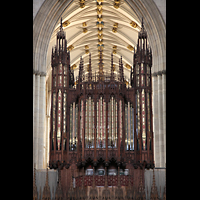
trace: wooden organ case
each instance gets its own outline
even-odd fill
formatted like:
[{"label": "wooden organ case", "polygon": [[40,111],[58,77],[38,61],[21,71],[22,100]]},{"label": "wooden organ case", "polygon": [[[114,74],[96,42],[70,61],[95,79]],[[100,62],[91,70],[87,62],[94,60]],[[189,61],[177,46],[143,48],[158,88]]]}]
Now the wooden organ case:
[{"label": "wooden organ case", "polygon": [[119,74],[114,73],[113,56],[111,53],[111,74],[104,74],[102,64],[102,50],[99,51],[99,74],[92,73],[91,58],[91,53],[89,56],[89,65],[87,69],[87,73],[83,73],[83,59],[80,57],[79,74],[75,81],[73,72],[70,68],[70,53],[67,48],[67,43],[61,22],[60,30],[57,34],[56,46],[52,50],[52,86],[51,109],[50,142],[50,152],[49,167],[55,169],[68,169],[74,163],[78,169],[85,167],[90,163],[95,167],[102,161],[107,168],[111,163],[115,163],[120,168],[125,168],[128,163],[135,169],[140,168],[154,168],[153,137],[152,110],[152,79],[151,75],[152,59],[152,54],[151,49],[147,45],[147,33],[142,22],[142,28],[138,35],[137,50],[134,49],[133,64],[130,75],[130,84],[127,88],[124,78],[124,74],[122,60],[122,56],[119,60]]}]

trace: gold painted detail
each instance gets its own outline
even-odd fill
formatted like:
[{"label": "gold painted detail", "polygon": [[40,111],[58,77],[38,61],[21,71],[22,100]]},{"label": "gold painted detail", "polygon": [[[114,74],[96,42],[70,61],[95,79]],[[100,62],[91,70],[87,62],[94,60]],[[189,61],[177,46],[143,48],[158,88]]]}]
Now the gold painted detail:
[{"label": "gold painted detail", "polygon": [[129,84],[129,82],[127,81],[125,81],[127,87]]},{"label": "gold painted detail", "polygon": [[87,28],[83,28],[83,33],[86,33],[88,31]]},{"label": "gold painted detail", "polygon": [[99,9],[101,10],[97,9],[97,14],[100,15],[102,14],[103,9]]},{"label": "gold painted detail", "polygon": [[113,4],[114,8],[118,9],[120,4],[120,0],[114,0],[114,6]]},{"label": "gold painted detail", "polygon": [[103,39],[101,40],[98,39],[98,44],[101,44],[99,45],[103,44]]},{"label": "gold painted detail", "polygon": [[89,52],[89,50],[85,50],[85,54],[88,54]]},{"label": "gold painted detail", "polygon": [[114,28],[118,28],[118,23],[114,23],[113,26]]},{"label": "gold painted detail", "polygon": [[131,69],[131,66],[130,65],[126,63],[125,67],[128,69]]},{"label": "gold painted detail", "polygon": [[117,32],[118,24],[119,23],[115,23],[114,22],[112,31],[115,33]]},{"label": "gold painted detail", "polygon": [[130,45],[128,45],[127,48],[131,51],[133,51],[134,48]]},{"label": "gold painted detail", "polygon": [[102,21],[100,22],[96,22],[96,26],[99,28],[103,28],[104,26],[104,22]]},{"label": "gold painted detail", "polygon": [[74,47],[75,46],[71,45],[68,47],[67,48],[68,51],[72,51],[74,48]]},{"label": "gold painted detail", "polygon": [[86,27],[87,25],[86,21],[85,23],[84,21],[82,24],[83,27]]},{"label": "gold painted detail", "polygon": [[98,29],[98,34],[102,34],[103,33],[103,29],[99,30],[101,29]]},{"label": "gold painted detail", "polygon": [[98,4],[97,7],[99,10],[102,9],[102,4]]},{"label": "gold painted detail", "polygon": [[67,19],[66,21],[62,23],[63,27],[67,27],[70,23]]},{"label": "gold painted detail", "polygon": [[75,63],[74,65],[71,66],[72,71],[73,70],[77,67]]},{"label": "gold painted detail", "polygon": [[98,33],[98,39],[103,39],[103,34],[99,35]]},{"label": "gold painted detail", "polygon": [[115,71],[115,64],[113,64],[113,71]]},{"label": "gold painted detail", "polygon": [[89,46],[87,45],[85,45],[85,54],[88,54],[89,52]]},{"label": "gold painted detail", "polygon": [[101,17],[97,17],[97,19],[100,23],[102,20],[102,15]]},{"label": "gold painted detail", "polygon": [[103,44],[101,45],[98,44],[97,46],[98,50],[103,50],[104,49],[104,45]]},{"label": "gold painted detail", "polygon": [[80,7],[80,8],[84,8],[85,6],[85,0],[79,0],[80,5],[79,3]]},{"label": "gold painted detail", "polygon": [[115,44],[113,47],[113,54],[116,54],[117,52],[117,46]]},{"label": "gold painted detail", "polygon": [[137,26],[138,26],[136,22],[133,21],[132,20],[130,24],[133,28],[137,28]]}]

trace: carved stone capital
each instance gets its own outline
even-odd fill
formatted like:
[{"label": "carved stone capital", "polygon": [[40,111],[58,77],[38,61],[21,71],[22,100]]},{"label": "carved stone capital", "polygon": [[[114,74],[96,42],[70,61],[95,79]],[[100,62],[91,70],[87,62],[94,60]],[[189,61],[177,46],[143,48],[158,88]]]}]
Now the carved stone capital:
[{"label": "carved stone capital", "polygon": [[154,77],[156,77],[158,74],[158,72],[155,72],[151,75]]},{"label": "carved stone capital", "polygon": [[157,74],[158,75],[162,75],[162,71],[158,71]]},{"label": "carved stone capital", "polygon": [[33,74],[42,76],[46,76],[46,73],[44,72],[39,72],[38,70],[34,70],[33,68]]},{"label": "carved stone capital", "polygon": [[155,72],[151,75],[154,77],[157,77],[155,76],[166,74],[166,70],[162,70],[162,71]]},{"label": "carved stone capital", "polygon": [[40,76],[46,76],[46,73],[44,72],[40,72]]}]

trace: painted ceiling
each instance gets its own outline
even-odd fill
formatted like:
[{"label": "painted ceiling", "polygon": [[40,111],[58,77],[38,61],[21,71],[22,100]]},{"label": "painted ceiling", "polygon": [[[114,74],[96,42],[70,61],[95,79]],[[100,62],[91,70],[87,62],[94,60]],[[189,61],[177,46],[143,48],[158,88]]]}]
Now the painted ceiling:
[{"label": "painted ceiling", "polygon": [[[74,0],[65,10],[62,15],[62,19],[63,29],[66,35],[68,49],[70,52],[70,64],[74,72],[75,79],[78,74],[80,60],[80,56],[82,56],[84,63],[84,73],[88,73],[87,69],[89,62],[89,53],[91,53],[91,57],[92,73],[98,72],[99,68],[98,64],[99,62],[99,55],[100,47],[103,52],[103,71],[106,73],[110,73],[111,65],[111,53],[113,53],[113,61],[115,68],[115,73],[118,73],[119,69],[119,58],[123,57],[123,62],[125,79],[129,81],[130,68],[133,63],[133,58],[134,46],[136,49],[138,34],[141,28],[141,23],[137,16],[125,0]],[[51,68],[51,49],[56,43],[56,35],[60,27],[60,21],[59,19],[53,33],[50,42],[47,57],[47,64],[48,62],[47,70]]]}]

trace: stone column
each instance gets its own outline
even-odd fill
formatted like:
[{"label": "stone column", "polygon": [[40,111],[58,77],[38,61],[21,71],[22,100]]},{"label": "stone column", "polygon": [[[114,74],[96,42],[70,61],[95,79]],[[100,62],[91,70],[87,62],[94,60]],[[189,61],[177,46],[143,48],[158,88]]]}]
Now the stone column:
[{"label": "stone column", "polygon": [[162,167],[165,167],[166,165],[165,166],[166,162],[166,70],[163,70],[162,73],[162,89],[163,105],[163,160]]},{"label": "stone column", "polygon": [[39,125],[38,142],[38,168],[41,169],[45,168],[46,163],[45,160],[45,150],[44,141],[45,129],[45,117],[46,105],[45,107],[46,102],[45,95],[46,97],[45,88],[45,78],[46,74],[44,73],[40,73],[40,88],[39,95],[40,93],[39,102]]},{"label": "stone column", "polygon": [[153,125],[154,141],[154,155],[155,165],[156,167],[160,166],[160,160],[159,143],[159,134],[158,117],[158,77],[156,72],[155,71],[152,75],[153,82],[152,87],[153,91],[152,95],[153,105]]},{"label": "stone column", "polygon": [[34,163],[36,164],[35,167],[38,168],[38,141],[39,125],[39,100],[40,92],[39,94],[40,88],[40,76],[37,71],[34,76],[35,76],[34,91],[34,116],[33,120],[34,134],[33,132],[34,138],[34,143],[33,141],[34,147],[33,145]]},{"label": "stone column", "polygon": [[164,138],[163,135],[163,106],[162,89],[162,73],[160,70],[158,73],[158,119],[159,125],[158,123],[159,127],[159,145],[160,161],[160,166],[158,167],[165,167],[161,165],[163,165],[163,153],[164,155],[163,148],[164,150],[163,143]]},{"label": "stone column", "polygon": [[47,101],[46,99],[47,106],[46,121],[46,156],[45,154],[46,159],[46,163],[49,163],[49,148],[50,148],[49,144],[50,146],[49,142],[50,138],[49,140],[50,136],[50,116],[51,112],[50,114],[51,110],[51,90],[48,88],[52,85],[49,86],[50,82],[49,84],[49,81],[46,81],[46,97]]},{"label": "stone column", "polygon": [[35,75],[33,72],[33,167],[34,169],[35,157],[35,150],[34,152],[35,148],[35,141],[36,143],[35,138],[35,130],[34,123],[34,119],[35,111],[34,113],[35,109]]}]

